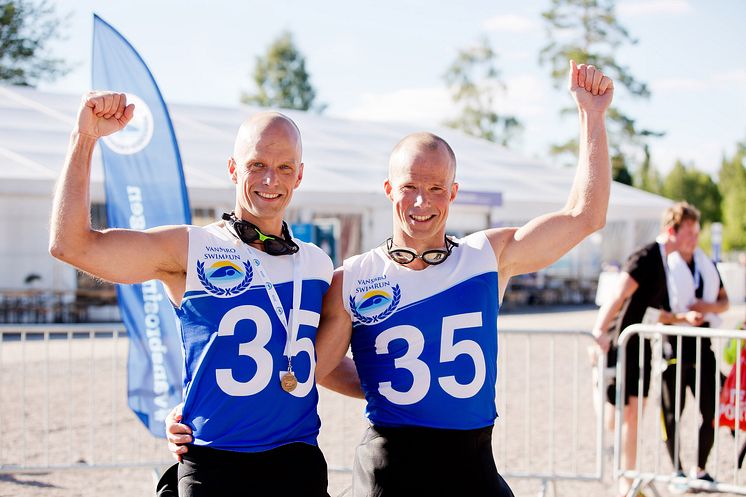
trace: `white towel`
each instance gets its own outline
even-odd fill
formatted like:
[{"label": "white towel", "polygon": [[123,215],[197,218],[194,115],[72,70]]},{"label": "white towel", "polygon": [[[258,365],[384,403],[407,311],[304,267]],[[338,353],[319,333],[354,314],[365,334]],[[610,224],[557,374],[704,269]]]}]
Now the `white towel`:
[{"label": "white towel", "polygon": [[[696,300],[695,293],[695,278],[685,261],[677,251],[667,256],[667,260],[671,281],[669,288],[669,294],[672,312],[686,312]],[[719,274],[714,264],[701,249],[697,248],[694,253],[695,272],[699,272],[704,285],[702,300],[706,302],[716,302],[720,287],[720,279]],[[722,320],[716,313],[707,313],[704,320],[710,323],[711,327],[716,328],[721,324]]]}]

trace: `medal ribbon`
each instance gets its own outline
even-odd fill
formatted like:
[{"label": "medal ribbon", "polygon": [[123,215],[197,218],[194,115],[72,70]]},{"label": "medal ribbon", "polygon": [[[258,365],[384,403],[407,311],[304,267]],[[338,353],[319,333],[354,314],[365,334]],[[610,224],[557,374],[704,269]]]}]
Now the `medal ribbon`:
[{"label": "medal ribbon", "polygon": [[[252,254],[251,262],[260,278],[271,302],[273,308],[278,318],[285,329],[287,334],[287,340],[285,350],[285,354],[288,359],[288,373],[292,373],[292,345],[295,341],[297,337],[298,326],[295,326],[296,316],[300,309],[300,305],[302,284],[299,265],[297,258],[297,253],[292,255],[293,273],[292,306],[290,313],[290,322],[287,318],[283,309],[282,304],[274,286],[271,282],[263,264],[256,254]],[[257,250],[247,245],[251,252]]]}]

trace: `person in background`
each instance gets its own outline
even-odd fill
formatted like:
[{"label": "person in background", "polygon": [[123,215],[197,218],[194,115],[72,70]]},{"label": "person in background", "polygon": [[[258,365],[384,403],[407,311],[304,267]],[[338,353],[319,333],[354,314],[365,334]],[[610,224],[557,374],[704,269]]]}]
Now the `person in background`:
[{"label": "person in background", "polygon": [[[677,476],[683,477],[682,464],[676,441],[678,436],[676,419],[685,407],[687,386],[694,397],[699,396],[698,407],[702,417],[699,432],[697,466],[692,468],[690,477],[709,482],[715,481],[704,469],[714,441],[714,427],[716,383],[720,378],[710,338],[701,338],[700,357],[697,357],[697,337],[682,337],[679,354],[677,336],[669,336],[664,348],[668,366],[662,375],[662,406],[664,417],[666,446]],[[697,245],[700,231],[699,210],[688,204],[682,202],[682,208],[696,215],[697,220],[688,236],[680,241],[678,251],[668,255],[668,264],[670,275],[670,301],[672,313],[685,314],[689,312],[695,312],[703,316],[699,327],[718,327],[723,320],[717,315],[724,312],[729,308],[728,297],[716,266]],[[699,393],[695,392],[698,374],[700,379]],[[675,409],[677,397],[679,401],[679,410]],[[680,368],[680,382],[677,381],[678,371]]]},{"label": "person in background", "polygon": [[[598,347],[607,355],[607,364],[612,365],[617,363],[617,351],[614,344],[618,334],[628,326],[650,320],[671,324],[682,322],[687,322],[695,326],[701,323],[702,314],[697,311],[671,314],[667,284],[667,256],[677,250],[682,243],[692,239],[698,229],[699,214],[685,203],[678,203],[668,208],[664,213],[661,231],[656,240],[635,251],[626,261],[610,296],[600,309],[592,332],[596,338]],[[622,420],[622,463],[624,468],[634,468],[636,464],[636,450],[638,401],[647,397],[650,383],[651,351],[649,341],[644,341],[643,351],[644,357],[642,371],[639,364],[640,339],[638,335],[633,335],[627,344],[626,353],[625,388],[622,396],[624,404]],[[619,495],[627,495],[632,483],[628,478],[621,478],[618,483]],[[612,405],[615,401],[616,385],[613,381],[607,391],[607,399]],[[643,379],[643,390],[639,392],[639,381],[641,374]]]}]

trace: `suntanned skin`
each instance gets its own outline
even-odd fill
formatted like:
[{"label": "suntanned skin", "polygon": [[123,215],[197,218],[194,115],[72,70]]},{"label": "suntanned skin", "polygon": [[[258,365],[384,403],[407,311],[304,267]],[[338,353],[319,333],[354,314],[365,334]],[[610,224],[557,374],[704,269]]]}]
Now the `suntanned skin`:
[{"label": "suntanned skin", "polygon": [[[84,96],[78,115],[77,125],[71,136],[68,153],[54,197],[49,250],[53,256],[97,277],[117,283],[130,284],[155,279],[162,281],[172,302],[179,306],[184,292],[188,251],[188,226],[164,226],[141,231],[125,229],[93,230],[90,223],[90,171],[92,155],[97,139],[123,129],[132,118],[135,105],[127,104],[125,95],[111,92],[94,92]],[[240,127],[232,156],[228,160],[228,173],[236,188],[235,212],[238,217],[254,224],[267,234],[281,235],[282,219],[293,192],[302,181],[303,167],[301,160],[302,149],[300,135],[293,122],[279,113],[263,112],[250,117]]]},{"label": "suntanned skin", "polygon": [[[578,166],[568,201],[563,209],[536,218],[521,227],[491,229],[486,231],[497,262],[499,294],[501,300],[510,277],[540,269],[554,262],[590,234],[604,226],[608,204],[611,176],[604,116],[613,96],[613,82],[593,66],[577,65],[571,60],[568,87],[577,104],[580,124],[580,145]],[[420,253],[425,250],[444,247],[445,228],[450,206],[457,196],[458,184],[454,182],[456,163],[447,146],[429,133],[417,133],[402,140],[392,153],[389,164],[389,177],[384,183],[384,192],[392,203],[392,237],[395,245],[409,247]],[[345,355],[349,347],[352,329],[351,320],[343,305],[342,293],[343,273],[341,268],[335,271],[330,288],[323,300],[321,319],[316,341],[317,360],[316,377],[319,384],[344,394],[363,398],[354,364]],[[189,427],[179,423],[180,415],[176,409],[167,422],[169,448],[177,458],[188,449],[183,444],[191,442]],[[426,263],[417,259],[406,267],[416,270],[426,270]]]},{"label": "suntanned skin", "polygon": [[[577,66],[571,61],[568,86],[577,104],[580,123],[580,141],[579,162],[571,192],[564,209],[535,218],[521,227],[488,229],[486,233],[497,260],[499,297],[501,301],[510,278],[516,275],[536,271],[553,263],[590,234],[604,226],[610,189],[610,173],[604,114],[613,97],[613,82],[592,66]],[[384,184],[384,190],[393,207],[393,241],[395,245],[409,247],[420,253],[427,249],[443,247],[448,209],[458,194],[458,184],[454,182],[456,163],[443,144],[433,142],[432,135],[420,133],[405,138],[395,149],[390,158],[389,177]],[[345,359],[335,373],[327,376],[343,358],[349,345],[352,323],[343,305],[342,292],[342,270],[337,269],[323,304],[321,323],[317,337],[318,366],[316,372],[317,380],[321,385],[347,393],[360,392],[354,369]],[[417,259],[407,266],[416,270],[426,269],[427,264]]]},{"label": "suntanned skin", "polygon": [[[135,110],[133,104],[128,105],[124,94],[109,92],[91,92],[83,97],[75,128],[72,132],[67,156],[54,196],[49,249],[53,256],[97,277],[117,283],[130,284],[156,279],[162,281],[172,302],[179,307],[184,293],[188,252],[188,228],[184,226],[164,226],[141,231],[125,229],[93,230],[90,223],[90,174],[92,154],[97,140],[124,128],[131,119]],[[292,121],[278,112],[261,112],[252,116],[241,125],[227,166],[229,177],[236,187],[234,212],[238,218],[254,223],[264,234],[280,236],[285,210],[303,177],[302,148],[300,133]],[[260,243],[253,248],[263,250]]]}]

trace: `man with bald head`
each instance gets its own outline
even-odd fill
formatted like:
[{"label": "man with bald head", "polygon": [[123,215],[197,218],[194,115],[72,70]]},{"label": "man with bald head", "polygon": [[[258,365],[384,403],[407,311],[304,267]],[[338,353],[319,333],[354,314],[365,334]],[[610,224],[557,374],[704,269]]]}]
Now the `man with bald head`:
[{"label": "man with bald head", "polygon": [[[604,226],[610,187],[610,169],[604,117],[613,95],[612,81],[595,68],[570,62],[569,89],[576,102],[581,126],[579,164],[566,207],[536,218],[521,227],[499,228],[478,232],[458,240],[445,236],[449,209],[458,192],[455,154],[443,139],[428,132],[407,136],[393,149],[383,190],[392,203],[392,235],[381,246],[348,260],[334,274],[331,286],[324,298],[317,340],[317,382],[334,390],[355,396],[364,396],[367,402],[366,413],[371,425],[355,454],[352,493],[354,497],[468,496],[473,497],[513,496],[509,487],[498,474],[492,454],[491,433],[496,416],[495,399],[498,307],[511,276],[536,271],[556,261],[585,237]],[[180,455],[192,450],[178,444],[189,441],[185,425],[169,423],[171,450]],[[354,361],[344,358],[350,344]]]},{"label": "man with bald head", "polygon": [[[497,312],[511,276],[535,271],[548,266],[605,223],[610,187],[610,169],[604,117],[613,95],[613,83],[596,68],[570,62],[569,89],[576,102],[580,119],[579,164],[565,208],[536,218],[521,227],[487,229],[457,240],[445,235],[450,205],[457,196],[456,159],[446,141],[428,132],[406,136],[392,151],[384,191],[392,203],[392,235],[379,247],[348,260],[336,272],[324,301],[317,342],[319,384],[351,394],[361,390],[367,402],[366,414],[371,424],[354,457],[353,497],[454,496],[512,496],[512,492],[495,468],[490,437],[496,416],[495,395],[497,352]],[[354,362],[344,357],[350,343]],[[341,365],[328,374],[339,360]]]},{"label": "man with bald head", "polygon": [[178,468],[178,493],[183,497],[254,495],[268,496],[327,497],[327,465],[316,443],[320,422],[316,411],[315,362],[314,344],[323,296],[329,286],[333,269],[331,260],[317,247],[292,238],[282,216],[303,176],[301,136],[294,122],[282,114],[267,112],[256,114],[241,125],[227,168],[236,189],[234,211],[209,226],[165,226],[141,231],[121,229],[92,230],[89,217],[89,190],[91,157],[97,139],[123,129],[133,116],[134,108],[122,93],[91,93],[84,97],[54,200],[50,245],[51,254],[93,275],[116,283],[137,283],[156,279],[162,282],[180,320],[184,354],[184,391],[183,422],[190,426],[195,440]]}]

